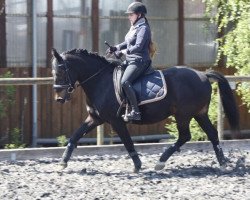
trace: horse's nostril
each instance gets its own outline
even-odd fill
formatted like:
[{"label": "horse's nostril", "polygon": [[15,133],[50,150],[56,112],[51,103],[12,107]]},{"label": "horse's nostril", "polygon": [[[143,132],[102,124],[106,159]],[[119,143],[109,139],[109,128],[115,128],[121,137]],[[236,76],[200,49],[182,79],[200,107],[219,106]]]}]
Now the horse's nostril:
[{"label": "horse's nostril", "polygon": [[64,99],[60,97],[59,97],[55,100],[58,102],[62,101]]},{"label": "horse's nostril", "polygon": [[55,93],[54,98],[55,101],[58,102],[62,103],[63,99],[61,96],[60,97],[58,93]]},{"label": "horse's nostril", "polygon": [[59,97],[55,100],[60,103],[65,103],[65,99],[61,98],[63,97]]}]

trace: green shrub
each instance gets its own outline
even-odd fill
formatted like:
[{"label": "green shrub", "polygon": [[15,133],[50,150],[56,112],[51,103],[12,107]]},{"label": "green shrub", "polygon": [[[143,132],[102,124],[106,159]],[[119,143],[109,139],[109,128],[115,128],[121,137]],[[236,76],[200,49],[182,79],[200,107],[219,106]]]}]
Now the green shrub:
[{"label": "green shrub", "polygon": [[25,147],[25,143],[24,145],[21,138],[21,133],[20,129],[16,128],[10,133],[10,143],[5,145],[5,149],[12,149],[19,148],[23,148]]},{"label": "green shrub", "polygon": [[[218,47],[217,62],[222,56],[226,56],[226,67],[233,67],[236,71],[235,75],[242,76],[249,76],[250,72],[250,22],[249,23],[250,15],[250,7],[249,0],[210,0],[204,0],[206,7],[206,14],[210,19],[211,23],[216,24],[218,28],[218,32],[221,33],[221,37],[217,39]],[[250,113],[250,99],[249,94],[250,90],[249,87],[249,83],[245,83],[239,84],[236,91],[242,96],[242,101],[247,107]]]},{"label": "green shrub", "polygon": [[[1,95],[0,104],[0,118],[2,118],[6,116],[6,110],[7,106],[14,103],[15,102],[14,98],[15,92],[16,91],[15,86],[11,85],[7,85],[9,86],[3,86],[0,90],[0,97]],[[9,71],[8,70],[5,74],[1,75],[0,74],[0,78],[9,78],[13,77],[13,74]]]},{"label": "green shrub", "polygon": [[62,135],[57,137],[58,146],[61,147],[66,146],[67,142],[67,139],[65,135]]}]

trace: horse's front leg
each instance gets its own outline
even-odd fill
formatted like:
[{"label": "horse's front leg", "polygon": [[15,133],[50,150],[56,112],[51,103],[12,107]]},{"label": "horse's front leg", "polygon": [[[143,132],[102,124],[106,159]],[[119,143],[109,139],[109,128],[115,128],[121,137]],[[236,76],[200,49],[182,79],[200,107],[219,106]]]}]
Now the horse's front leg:
[{"label": "horse's front leg", "polygon": [[134,144],[127,129],[125,122],[123,120],[119,120],[117,119],[111,123],[111,125],[114,131],[116,131],[125,147],[128,152],[129,156],[132,158],[134,165],[134,172],[138,173],[140,169],[142,164],[138,154],[135,149],[134,146]]},{"label": "horse's front leg", "polygon": [[67,167],[67,163],[69,160],[71,156],[74,149],[77,145],[77,143],[83,135],[87,135],[86,134],[97,126],[103,123],[98,119],[90,115],[89,115],[83,124],[75,131],[70,139],[69,138],[68,144],[62,156],[62,159],[60,165],[63,167],[61,168],[65,168]]}]

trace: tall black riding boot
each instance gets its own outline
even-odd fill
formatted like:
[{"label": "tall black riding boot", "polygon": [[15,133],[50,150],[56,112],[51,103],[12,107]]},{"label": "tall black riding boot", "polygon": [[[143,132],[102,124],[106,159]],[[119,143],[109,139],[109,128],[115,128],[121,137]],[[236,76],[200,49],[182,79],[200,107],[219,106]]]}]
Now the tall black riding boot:
[{"label": "tall black riding boot", "polygon": [[141,115],[139,111],[138,104],[137,106],[137,101],[135,93],[129,81],[127,81],[123,84],[123,88],[126,94],[126,96],[128,99],[131,106],[131,112],[126,115],[127,119],[130,120],[141,120]]}]

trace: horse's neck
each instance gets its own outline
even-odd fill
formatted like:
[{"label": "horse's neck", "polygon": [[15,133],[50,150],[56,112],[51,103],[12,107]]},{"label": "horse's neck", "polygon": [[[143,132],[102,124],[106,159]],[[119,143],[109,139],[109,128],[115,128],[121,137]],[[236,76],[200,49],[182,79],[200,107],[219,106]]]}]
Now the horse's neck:
[{"label": "horse's neck", "polygon": [[103,66],[96,70],[95,71],[90,77],[92,76],[93,77],[88,79],[83,85],[82,83],[82,87],[88,99],[90,99],[92,102],[97,100],[101,98],[103,98],[104,95],[110,92],[111,88],[113,85],[113,80],[112,71],[110,67],[108,66],[103,65]]}]

